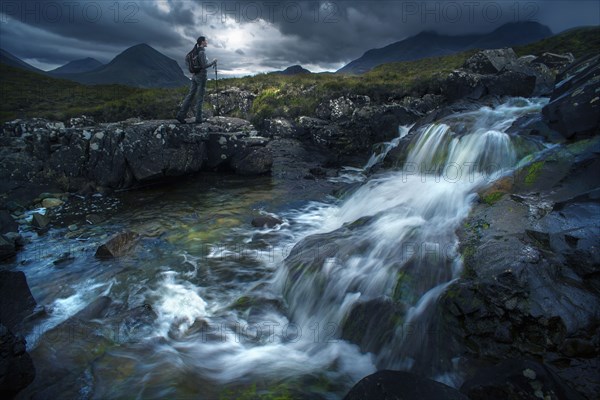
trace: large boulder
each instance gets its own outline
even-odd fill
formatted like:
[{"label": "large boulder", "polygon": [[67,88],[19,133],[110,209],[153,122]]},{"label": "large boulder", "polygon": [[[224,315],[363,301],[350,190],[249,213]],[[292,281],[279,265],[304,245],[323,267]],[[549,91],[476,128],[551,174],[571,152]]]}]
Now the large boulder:
[{"label": "large boulder", "polygon": [[30,384],[35,378],[35,368],[30,356],[26,351],[26,345],[25,340],[21,337],[16,336],[4,325],[0,322],[0,397],[7,399],[11,399],[24,388]]},{"label": "large boulder", "polygon": [[108,239],[107,242],[99,246],[95,254],[96,257],[102,259],[110,259],[125,256],[136,244],[139,238],[139,233],[127,231],[115,234]]},{"label": "large boulder", "polygon": [[550,103],[545,106],[542,112],[546,123],[552,128],[558,131],[567,139],[578,139],[600,134],[600,55],[594,55],[578,61],[557,76],[557,83],[550,99]]},{"label": "large boulder", "polygon": [[464,264],[463,277],[451,284],[440,298],[436,318],[436,331],[442,332],[445,348],[461,354],[463,358],[498,362],[507,358],[534,358],[548,364],[565,382],[590,398],[600,389],[600,385],[594,372],[598,368],[600,335],[597,324],[600,317],[600,257],[596,249],[600,246],[600,179],[596,172],[600,166],[600,136],[592,140],[556,147],[516,172],[505,185],[498,185],[494,193],[484,194],[480,203],[476,204],[459,232]]},{"label": "large boulder", "polygon": [[582,396],[567,386],[551,369],[544,365],[530,360],[511,359],[503,361],[497,365],[479,370],[473,377],[463,383],[460,389],[471,400],[484,400],[525,399],[566,400],[585,400]]},{"label": "large boulder", "polygon": [[401,399],[404,400],[468,400],[469,398],[454,388],[421,376],[412,373],[400,371],[383,370],[375,373],[364,378],[353,387],[344,398],[344,400],[361,400],[368,399],[391,400]]},{"label": "large boulder", "polygon": [[0,322],[10,330],[14,332],[19,332],[24,319],[32,314],[36,306],[36,302],[31,293],[24,273],[20,271],[0,271]]},{"label": "large boulder", "polygon": [[462,69],[478,74],[495,74],[500,72],[507,66],[517,62],[517,57],[512,48],[505,48],[501,49],[491,49],[478,52],[465,61]]}]

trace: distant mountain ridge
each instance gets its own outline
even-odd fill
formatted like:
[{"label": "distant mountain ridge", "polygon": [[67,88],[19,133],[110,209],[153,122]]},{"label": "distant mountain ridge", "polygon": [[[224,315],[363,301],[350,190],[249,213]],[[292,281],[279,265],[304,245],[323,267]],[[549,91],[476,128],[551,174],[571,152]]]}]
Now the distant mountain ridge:
[{"label": "distant mountain ridge", "polygon": [[300,65],[293,65],[281,71],[274,71],[270,74],[289,75],[308,74],[313,73],[307,69],[304,68]]},{"label": "distant mountain ridge", "polygon": [[71,61],[64,65],[48,72],[49,73],[58,75],[62,74],[79,73],[87,72],[92,71],[99,68],[103,66],[104,64],[97,60],[89,57],[87,58]]},{"label": "distant mountain ridge", "polygon": [[145,88],[167,88],[188,85],[189,81],[176,61],[168,57],[146,44],[138,44],[127,49],[120,53],[111,61],[105,65],[92,58],[72,61],[54,70],[46,72],[30,65],[4,50],[0,49],[0,62],[10,66],[73,81],[87,85],[108,84],[121,84],[129,86]]},{"label": "distant mountain ridge", "polygon": [[546,26],[536,22],[527,21],[506,24],[489,33],[483,34],[472,34],[456,36],[443,35],[429,31],[422,32],[416,35],[381,48],[368,50],[359,58],[339,69],[336,73],[362,74],[379,65],[391,62],[406,61],[430,57],[446,55],[472,49],[485,49],[507,47],[526,44],[552,36],[552,31]]},{"label": "distant mountain ridge", "polygon": [[9,52],[5,50],[0,48],[0,63],[34,72],[45,74],[46,72],[31,65],[20,59]]},{"label": "distant mountain ridge", "polygon": [[123,51],[107,64],[95,70],[76,74],[66,74],[62,76],[83,84],[122,84],[130,86],[146,88],[171,87],[178,87],[189,84],[189,80],[184,74],[176,61],[162,54],[147,44],[138,44]]}]

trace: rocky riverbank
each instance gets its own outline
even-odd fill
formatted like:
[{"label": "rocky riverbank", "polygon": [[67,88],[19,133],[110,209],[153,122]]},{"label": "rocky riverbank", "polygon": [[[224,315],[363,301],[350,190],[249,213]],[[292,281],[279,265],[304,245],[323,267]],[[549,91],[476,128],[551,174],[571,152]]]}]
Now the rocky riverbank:
[{"label": "rocky riverbank", "polygon": [[[429,331],[437,335],[422,342],[442,348],[448,359],[457,357],[464,366],[465,394],[474,400],[487,387],[506,385],[475,373],[480,367],[536,371],[558,385],[529,384],[531,395],[559,393],[564,384],[591,399],[600,386],[595,375],[599,368],[600,273],[598,256],[600,216],[598,171],[600,150],[599,57],[575,61],[567,56],[518,57],[509,49],[479,52],[441,82],[439,93],[376,104],[369,97],[357,94],[323,100],[312,115],[292,119],[280,118],[266,120],[258,128],[242,118],[212,117],[205,123],[195,125],[164,121],[129,120],[105,125],[84,117],[61,122],[38,119],[13,121],[2,125],[0,156],[2,196],[0,200],[0,256],[9,261],[22,244],[14,216],[38,203],[49,209],[69,200],[70,192],[83,196],[163,182],[191,174],[225,171],[245,175],[268,175],[296,190],[337,175],[340,165],[350,162],[363,164],[375,144],[398,136],[398,126],[415,124],[410,134],[384,160],[385,167],[402,167],[411,137],[419,126],[454,113],[497,102],[501,96],[551,96],[541,114],[514,122],[513,134],[551,147],[482,193],[459,233],[464,264],[464,274],[445,289],[437,301],[435,322]],[[24,349],[18,323],[35,311],[26,293],[9,295],[3,290],[0,298],[10,297],[28,307],[18,312],[3,306],[0,330],[3,338],[2,365],[2,390],[12,396],[34,378],[21,372],[17,381],[8,372],[28,370],[30,361]],[[349,314],[373,335],[382,330],[378,343],[364,341],[365,333],[356,334],[357,324],[346,323],[343,338],[373,352],[382,348],[400,314],[406,312],[395,299],[387,298],[356,306]],[[235,89],[221,107],[248,111],[254,96]],[[357,228],[367,221],[360,220],[336,233],[307,239],[301,246],[324,242]],[[49,222],[40,214],[31,221],[43,230]],[[416,364],[412,372],[431,376],[431,371]],[[285,263],[292,263],[298,254],[314,254],[300,250],[293,252]],[[508,358],[521,360],[515,364],[502,364]],[[510,381],[512,385],[523,373],[519,370]],[[99,310],[110,308],[100,300]],[[92,316],[78,317],[89,322]],[[12,276],[4,282],[22,278]],[[12,386],[4,382],[20,382]]]}]

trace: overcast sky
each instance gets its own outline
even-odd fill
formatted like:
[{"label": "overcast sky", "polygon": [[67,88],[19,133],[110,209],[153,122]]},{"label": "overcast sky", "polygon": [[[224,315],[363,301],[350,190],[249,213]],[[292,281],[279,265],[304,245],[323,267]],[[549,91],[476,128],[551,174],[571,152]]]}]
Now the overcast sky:
[{"label": "overcast sky", "polygon": [[224,75],[247,75],[281,69],[298,63],[314,72],[334,71],[363,54],[366,50],[383,46],[427,30],[453,35],[477,32],[489,32],[505,23],[523,20],[535,20],[548,26],[555,33],[577,26],[600,24],[600,2],[596,0],[494,1],[475,0],[455,1],[283,1],[276,0],[254,1],[148,0],[119,1],[111,0],[83,1],[67,0],[0,0],[0,47],[40,69],[49,70],[76,59],[91,57],[105,63],[130,46],[144,42],[179,62],[182,67],[185,53],[190,50],[199,35],[209,38],[208,59],[219,58],[219,71]]}]

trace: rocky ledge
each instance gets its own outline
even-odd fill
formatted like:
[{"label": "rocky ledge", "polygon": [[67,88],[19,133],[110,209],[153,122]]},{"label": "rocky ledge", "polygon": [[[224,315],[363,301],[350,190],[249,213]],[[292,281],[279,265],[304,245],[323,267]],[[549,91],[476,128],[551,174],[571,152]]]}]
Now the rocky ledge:
[{"label": "rocky ledge", "polygon": [[116,189],[128,188],[136,185],[205,170],[228,170],[247,175],[269,173],[272,159],[265,147],[267,140],[258,136],[253,126],[247,121],[235,118],[214,117],[203,124],[182,124],[172,121],[151,121],[129,120],[117,123],[96,124],[90,119],[76,118],[66,124],[42,119],[18,120],[3,124],[0,136],[2,142],[0,168],[1,180],[17,182],[58,182],[67,190],[79,189],[90,183],[97,187]]}]

